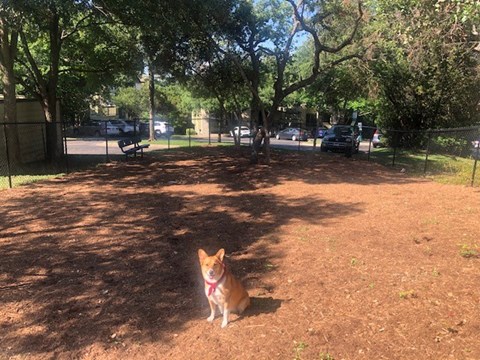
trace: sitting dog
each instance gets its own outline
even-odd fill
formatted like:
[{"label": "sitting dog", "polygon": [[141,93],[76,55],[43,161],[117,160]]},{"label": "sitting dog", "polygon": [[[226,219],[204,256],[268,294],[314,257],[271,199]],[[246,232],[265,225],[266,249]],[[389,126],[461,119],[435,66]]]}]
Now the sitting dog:
[{"label": "sitting dog", "polygon": [[205,284],[205,293],[209,302],[211,313],[207,320],[210,322],[214,321],[217,305],[223,316],[223,320],[221,326],[223,328],[227,326],[228,322],[229,313],[232,312],[240,314],[249,306],[250,302],[249,295],[242,285],[229,271],[226,267],[223,261],[225,253],[225,249],[220,249],[215,255],[209,256],[203,249],[199,249],[198,253],[201,269]]}]

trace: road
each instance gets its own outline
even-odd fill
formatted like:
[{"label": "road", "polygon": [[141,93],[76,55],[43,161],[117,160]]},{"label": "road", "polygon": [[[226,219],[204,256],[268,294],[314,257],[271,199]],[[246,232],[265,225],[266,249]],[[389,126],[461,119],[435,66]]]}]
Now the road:
[{"label": "road", "polygon": [[[108,144],[108,150],[107,149],[107,144],[105,139],[92,138],[86,139],[82,139],[68,138],[67,143],[67,153],[71,155],[103,155],[107,153],[113,155],[121,155],[123,154],[118,145],[116,140],[109,139]],[[167,146],[154,144],[151,144],[149,148],[145,149],[145,151],[149,151],[162,149],[167,148]]]},{"label": "road", "polygon": [[[104,155],[107,151],[107,147],[105,139],[92,138],[86,139],[80,139],[68,138],[67,145],[67,153],[73,155]],[[309,139],[308,141],[296,142],[289,140],[278,140],[274,138],[270,138],[270,143],[273,148],[278,148],[297,151],[313,151],[313,139]],[[117,140],[109,139],[108,144],[108,154],[115,155],[121,155],[122,153],[117,144]],[[168,145],[162,145],[152,144],[146,151],[158,150],[168,148]],[[369,142],[364,140],[360,145],[360,152],[368,152]],[[227,143],[233,143],[233,138],[226,136],[222,136],[221,141]],[[247,145],[251,144],[251,139],[242,137],[241,142],[243,145]],[[212,135],[210,139],[211,143],[214,144],[218,142],[218,137]],[[192,138],[192,140],[203,142],[208,142],[208,138]],[[317,139],[316,151],[320,151],[321,140]],[[171,147],[175,147],[175,140],[171,140]]]},{"label": "road", "polygon": [[[300,141],[282,140],[278,140],[275,138],[270,138],[270,143],[273,148],[278,148],[290,150],[311,151],[313,150],[313,146],[314,140],[309,138],[307,141]],[[362,152],[368,152],[369,148],[369,141],[361,141],[359,149]],[[241,143],[245,145],[251,145],[251,139],[247,138],[242,138]],[[233,138],[228,136],[222,136],[222,142],[233,142]],[[315,151],[320,151],[321,139],[317,139]],[[217,142],[217,136],[212,135],[211,140],[212,144],[213,143]],[[203,138],[202,141],[206,141]]]}]

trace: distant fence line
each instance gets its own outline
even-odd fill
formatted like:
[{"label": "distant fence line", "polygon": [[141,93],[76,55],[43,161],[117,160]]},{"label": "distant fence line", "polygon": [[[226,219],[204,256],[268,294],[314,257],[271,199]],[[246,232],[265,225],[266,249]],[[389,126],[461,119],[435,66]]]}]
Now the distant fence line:
[{"label": "distant fence line", "polygon": [[[474,185],[478,160],[480,159],[480,126],[421,130],[408,130],[388,129],[381,131],[385,140],[380,146],[391,149],[391,165],[396,166],[401,150],[412,151],[424,155],[423,173],[427,174],[431,162],[431,157],[437,155],[444,155],[461,158],[472,159],[472,167],[470,185]],[[371,160],[371,150],[373,135],[369,139],[369,148],[367,160]]]},{"label": "distant fence line", "polygon": [[[53,163],[47,160],[47,131],[45,121],[34,122],[0,123],[0,187],[13,187],[25,182],[33,181],[47,174],[68,172],[79,168],[78,159],[82,155],[76,155],[72,149],[79,139],[88,140],[92,147],[84,156],[96,157],[96,162],[107,162],[122,155],[114,142],[124,136],[148,137],[148,122],[130,121],[128,131],[119,131],[112,126],[108,120],[99,120],[87,126],[68,126],[62,122],[54,123],[57,129],[58,143],[62,150],[62,155]],[[362,151],[357,156],[368,161],[373,161],[392,166],[409,166],[408,157],[413,152],[424,158],[421,171],[426,175],[436,164],[435,155],[444,155],[464,160],[471,165],[470,185],[474,186],[477,169],[477,163],[480,158],[480,126],[444,129],[414,130],[383,129],[380,144],[373,143],[374,134],[377,128],[364,126],[359,134],[362,138]],[[193,131],[188,131],[181,141],[176,137],[165,136],[167,149],[173,146],[191,146],[192,141],[207,141],[193,136]],[[292,143],[290,149],[319,151],[321,139],[314,141]],[[251,138],[242,138],[242,145],[252,146]],[[208,134],[208,142],[216,141],[218,134]],[[452,170],[447,168],[439,170],[447,173]],[[420,172],[417,164],[416,172]],[[271,141],[273,147],[275,141]]]}]

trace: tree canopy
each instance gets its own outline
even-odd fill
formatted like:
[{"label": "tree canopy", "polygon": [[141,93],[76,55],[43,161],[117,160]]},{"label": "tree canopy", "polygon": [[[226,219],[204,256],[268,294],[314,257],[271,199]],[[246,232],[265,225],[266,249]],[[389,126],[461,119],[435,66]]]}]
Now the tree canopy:
[{"label": "tree canopy", "polygon": [[[183,122],[192,107],[202,104],[223,114],[251,110],[252,122],[265,128],[279,126],[279,108],[302,104],[330,114],[333,121],[346,121],[352,111],[367,113],[373,123],[383,127],[414,128],[449,127],[479,123],[478,106],[480,100],[479,57],[480,51],[479,38],[480,3],[473,0],[324,0],[320,1],[306,0],[180,0],[173,3],[167,0],[11,0],[2,2],[0,9],[0,67],[6,107],[5,118],[14,119],[15,93],[36,97],[42,105],[47,123],[56,121],[56,100],[61,99],[64,116],[74,119],[84,116],[89,103],[95,94],[114,97],[133,116],[163,109]],[[146,69],[150,72],[150,99],[134,101],[131,87]],[[46,135],[56,137],[53,126]],[[55,153],[54,145],[48,151]]]}]

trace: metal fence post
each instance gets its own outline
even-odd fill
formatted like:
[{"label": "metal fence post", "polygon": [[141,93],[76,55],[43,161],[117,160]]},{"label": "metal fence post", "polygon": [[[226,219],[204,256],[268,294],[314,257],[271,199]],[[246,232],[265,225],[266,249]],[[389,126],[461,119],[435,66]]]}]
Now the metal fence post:
[{"label": "metal fence post", "polygon": [[478,160],[480,156],[480,142],[479,142],[476,149],[475,159],[472,174],[471,185],[473,188],[475,179],[477,164]]},{"label": "metal fence post", "polygon": [[[188,132],[189,148],[191,147],[191,135],[192,131],[190,127],[188,130],[189,130]],[[210,138],[209,140],[209,145],[210,143]]]},{"label": "metal fence post", "polygon": [[109,160],[108,145],[108,136],[107,121],[104,121],[105,134],[106,150],[106,161],[108,164]]},{"label": "metal fence post", "polygon": [[427,132],[427,141],[426,154],[424,168],[424,175],[426,174],[427,170],[428,159],[430,146],[431,136],[431,134],[428,130]]},{"label": "metal fence post", "polygon": [[400,133],[396,132],[395,132],[394,149],[393,157],[392,162],[392,167],[395,166],[396,153],[397,149],[398,141],[398,134]]},{"label": "metal fence post", "polygon": [[66,129],[66,125],[64,121],[62,123],[62,127],[64,143],[64,150],[65,164],[65,168],[67,175],[69,172],[69,168],[68,155],[67,138]]},{"label": "metal fence post", "polygon": [[3,124],[4,132],[5,144],[6,150],[7,168],[7,174],[9,183],[9,187],[11,190],[12,186],[12,180],[10,164],[9,150],[6,123]]},{"label": "metal fence post", "polygon": [[[47,127],[47,123],[42,124],[44,125],[41,124],[42,139],[43,145],[44,157],[46,160],[48,155],[46,139],[46,134],[45,134],[47,130],[46,127]],[[45,126],[45,131],[44,129]],[[56,149],[56,146],[55,147]]]},{"label": "metal fence post", "polygon": [[372,138],[369,139],[369,144],[367,157],[367,161],[370,161],[371,150],[372,142]]},{"label": "metal fence post", "polygon": [[209,115],[208,122],[208,144],[211,145],[211,120]]}]

